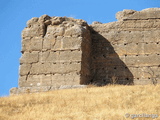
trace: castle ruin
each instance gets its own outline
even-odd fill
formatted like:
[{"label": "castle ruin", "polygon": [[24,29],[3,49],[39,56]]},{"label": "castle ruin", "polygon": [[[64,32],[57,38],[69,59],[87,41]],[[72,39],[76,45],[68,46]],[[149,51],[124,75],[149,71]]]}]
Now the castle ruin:
[{"label": "castle ruin", "polygon": [[33,92],[47,91],[56,89],[63,85],[85,85],[89,84],[104,85],[113,82],[117,84],[133,85],[140,84],[142,85],[147,84],[156,84],[160,83],[160,12],[160,8],[149,8],[141,11],[127,10],[120,11],[115,15],[118,21],[104,24],[95,21],[93,24],[89,25],[83,20],[64,17],[51,17],[47,15],[44,15],[38,18],[33,18],[27,22],[27,27],[22,32],[22,55],[20,59],[19,82],[18,88],[13,88],[10,90],[11,94],[25,93],[26,91]]}]

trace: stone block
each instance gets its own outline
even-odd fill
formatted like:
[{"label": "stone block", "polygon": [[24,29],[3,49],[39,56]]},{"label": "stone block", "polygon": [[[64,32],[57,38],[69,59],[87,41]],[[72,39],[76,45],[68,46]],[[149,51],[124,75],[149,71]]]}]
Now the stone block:
[{"label": "stone block", "polygon": [[40,15],[38,22],[41,23],[45,22],[51,19],[51,17],[45,14],[41,16]]},{"label": "stone block", "polygon": [[49,36],[47,35],[56,36],[63,36],[64,32],[65,32],[65,28],[60,26],[53,26],[49,25],[47,28],[47,30],[46,35]]},{"label": "stone block", "polygon": [[126,51],[126,55],[136,55],[145,54],[144,51],[145,53],[144,49],[144,45],[146,44],[142,43],[130,43],[125,45]]},{"label": "stone block", "polygon": [[134,85],[142,85],[153,84],[151,80],[145,79],[146,80],[142,79],[144,80],[134,80]]},{"label": "stone block", "polygon": [[160,27],[160,20],[158,18],[155,22],[154,20],[153,28],[157,28],[157,31]]},{"label": "stone block", "polygon": [[116,17],[118,21],[122,21],[122,20],[126,19],[131,16],[138,11],[132,10],[128,10],[124,9],[126,10],[121,11],[116,14]]},{"label": "stone block", "polygon": [[37,24],[37,23],[39,19],[39,18],[34,17],[32,18],[31,19],[27,21],[27,26],[30,27],[31,27],[35,24]]},{"label": "stone block", "polygon": [[43,38],[41,37],[35,37],[31,39],[31,44],[30,49],[33,51],[41,51],[42,50],[42,46]]},{"label": "stone block", "polygon": [[45,86],[50,86],[52,81],[52,75],[50,74],[46,74],[48,75],[29,75],[26,82],[31,86],[38,86],[36,87]]},{"label": "stone block", "polygon": [[79,63],[70,63],[72,64],[68,63],[62,63],[64,64],[58,63],[56,63],[58,64],[53,64],[52,67],[52,73],[55,74],[55,73],[64,74],[68,73],[75,72],[79,73],[81,70],[81,64]]},{"label": "stone block", "polygon": [[160,74],[159,76],[160,68],[157,66],[155,66],[151,67],[153,66],[149,66],[147,67],[139,67],[139,72],[143,73],[142,74],[141,77],[146,79],[150,78],[150,79],[154,78],[158,78],[159,80]]},{"label": "stone block", "polygon": [[59,62],[60,60],[60,51],[43,51],[45,52],[40,52],[40,62],[51,62],[49,63]]},{"label": "stone block", "polygon": [[137,79],[141,80],[142,79],[148,79],[149,76],[148,76],[146,72],[148,72],[144,69],[147,67],[142,67],[138,66],[140,67],[129,67],[130,72],[132,73],[134,78]]},{"label": "stone block", "polygon": [[139,43],[144,41],[143,34],[143,32],[139,31],[127,31],[129,32],[126,31],[125,30],[123,35],[124,37],[124,44],[127,43],[125,44],[130,43]]},{"label": "stone block", "polygon": [[30,74],[47,74],[54,73],[52,74],[58,73],[62,74],[73,72],[80,72],[81,68],[81,64],[79,63],[54,63],[56,64],[45,62],[47,63],[36,63],[32,65],[30,72]]},{"label": "stone block", "polygon": [[160,18],[160,14],[159,16],[160,12],[159,8],[148,8],[146,9],[145,9],[141,11],[136,12],[128,17],[124,19],[129,20],[127,19],[131,20],[135,19],[136,20],[140,20],[138,19],[142,20],[151,19],[157,18],[155,19]]},{"label": "stone block", "polygon": [[38,86],[36,87],[45,86],[50,86],[51,84],[52,75],[50,74],[46,74],[48,75],[41,74],[43,75],[32,75],[24,76],[20,76],[19,81],[19,87],[33,87]]},{"label": "stone block", "polygon": [[141,28],[147,29],[145,28],[150,29],[154,28],[154,20],[144,20],[140,22]]},{"label": "stone block", "polygon": [[113,54],[118,54],[119,56],[123,56],[127,54],[128,50],[127,50],[125,45],[123,44],[118,44],[120,45],[115,45],[113,46],[114,48],[115,53]]},{"label": "stone block", "polygon": [[[106,41],[110,42],[112,44],[119,44],[123,42],[122,40],[124,39],[121,39],[121,35],[120,31],[115,31],[117,30],[113,31],[110,31],[106,33],[107,32],[102,32],[102,36],[106,39]],[[96,35],[95,37],[97,37]]]},{"label": "stone block", "polygon": [[23,56],[20,58],[20,63],[35,63],[39,61],[39,52],[38,51],[34,51],[32,52],[23,52],[25,53],[21,55]]},{"label": "stone block", "polygon": [[43,37],[45,33],[45,25],[43,24],[33,24],[35,25],[29,28],[25,28],[22,32],[22,38],[31,37],[41,37],[39,36]]},{"label": "stone block", "polygon": [[22,51],[25,52],[37,51],[41,51],[42,49],[42,44],[43,38],[41,37],[34,37],[32,38],[26,38],[22,40]]},{"label": "stone block", "polygon": [[56,40],[54,46],[52,43],[51,45],[51,49],[52,51],[59,50],[57,51],[61,50],[65,50],[63,48],[63,44],[61,36],[60,38],[59,36]]},{"label": "stone block", "polygon": [[82,51],[78,50],[73,50],[75,51],[70,50],[72,51],[66,51],[60,52],[60,56],[58,57],[60,57],[59,61],[62,62],[68,62],[81,61],[82,57]]},{"label": "stone block", "polygon": [[86,28],[78,25],[74,25],[74,26],[66,29],[64,35],[66,37],[71,37],[69,36],[74,37],[79,37],[83,35],[83,32],[84,34],[86,32]]},{"label": "stone block", "polygon": [[21,42],[22,44],[22,50],[21,51],[29,52],[30,50],[31,43],[31,39],[29,38],[27,39],[26,37],[24,40],[23,38]]},{"label": "stone block", "polygon": [[73,37],[64,37],[60,39],[56,39],[53,35],[52,39],[51,36],[49,39],[47,36],[44,40],[43,45],[43,49],[47,49],[50,50],[48,49],[55,50],[71,50],[80,49],[81,47],[82,38],[80,36],[79,38]]},{"label": "stone block", "polygon": [[[124,24],[120,25],[119,28],[126,30],[130,30],[132,28],[136,29],[138,27],[139,28],[141,26],[137,26],[137,23],[139,22],[137,22],[133,20],[134,21],[125,21]],[[140,24],[139,23],[139,25],[140,25]]]},{"label": "stone block", "polygon": [[69,51],[49,51],[41,52],[40,55],[40,61],[43,62],[48,62],[52,63],[57,62],[68,62],[81,61],[82,57],[82,51],[76,50],[72,51],[68,50]]},{"label": "stone block", "polygon": [[154,54],[159,53],[160,55],[160,52],[158,52],[160,47],[158,46],[160,46],[158,42],[158,45],[155,41],[155,43],[151,42],[153,43],[148,43],[146,42],[144,46],[144,54],[148,54],[146,55],[150,54]]},{"label": "stone block", "polygon": [[131,20],[133,21],[129,20],[131,21],[125,21],[123,25],[124,26],[120,25],[119,27],[121,30],[134,31],[141,31],[148,30],[154,28],[154,21],[149,20],[151,21],[147,20]]},{"label": "stone block", "polygon": [[152,42],[159,42],[160,36],[159,37],[160,31],[160,30],[150,30],[148,31],[144,31],[142,32],[144,36],[144,42],[149,42],[147,43]]},{"label": "stone block", "polygon": [[10,95],[12,95],[19,94],[18,89],[17,87],[14,87],[10,89]]},{"label": "stone block", "polygon": [[156,67],[157,66],[153,67],[144,67],[146,66],[142,67],[144,66],[140,66],[138,67],[129,67],[129,69],[135,79],[139,80],[146,79],[150,79],[154,77],[155,78],[159,78],[160,77],[159,74],[160,70],[158,66]]},{"label": "stone block", "polygon": [[135,56],[127,56],[124,62],[124,64],[125,62],[127,66],[148,66],[159,65],[160,57],[159,55],[154,54],[152,55],[144,56],[146,55]]},{"label": "stone block", "polygon": [[[14,91],[15,94],[12,95],[18,94],[22,94],[27,93],[28,94],[32,93],[45,92],[49,91],[51,88],[51,86],[42,86],[38,87],[34,86],[35,87],[23,87],[15,89],[15,93]],[[13,89],[12,91],[9,92],[12,93]]]},{"label": "stone block", "polygon": [[68,49],[66,50],[71,49],[69,50],[76,49],[81,49],[82,37],[77,37],[79,38],[75,37],[64,37],[62,40],[63,46],[63,50],[64,50]]},{"label": "stone block", "polygon": [[31,66],[31,64],[22,64],[21,66],[20,64],[19,73],[21,76],[26,75],[30,72]]},{"label": "stone block", "polygon": [[78,85],[80,81],[80,75],[75,74],[77,73],[72,73],[70,74],[56,74],[52,76],[52,85],[54,86],[69,85]]},{"label": "stone block", "polygon": [[[129,68],[123,65],[119,66],[114,66],[106,67],[107,72],[104,72],[106,76],[107,74],[109,77],[118,76],[116,77],[121,77],[122,79],[122,77],[126,78],[130,78],[133,77],[133,73],[129,70]],[[103,73],[104,69],[103,71],[100,73]]]},{"label": "stone block", "polygon": [[43,45],[43,49],[48,50],[49,50],[55,45],[56,41],[56,40],[55,36],[51,35],[46,35],[44,38]]},{"label": "stone block", "polygon": [[23,75],[25,76],[19,76],[18,87],[25,87],[29,85],[27,83],[26,85],[27,75]]},{"label": "stone block", "polygon": [[52,72],[52,63],[47,62],[45,63],[38,63],[32,64],[31,71],[30,69],[30,74],[48,74]]}]

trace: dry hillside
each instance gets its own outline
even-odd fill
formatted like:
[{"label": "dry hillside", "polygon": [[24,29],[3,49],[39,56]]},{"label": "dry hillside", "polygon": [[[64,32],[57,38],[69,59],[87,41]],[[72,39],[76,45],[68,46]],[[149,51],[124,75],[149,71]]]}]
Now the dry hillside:
[{"label": "dry hillside", "polygon": [[[160,85],[155,86],[151,85],[141,86],[122,86],[118,85],[112,86],[97,87],[93,87],[80,89],[70,89],[60,90],[42,93],[27,94],[7,97],[0,97],[0,120],[127,120],[132,118],[140,120],[150,120],[154,118],[156,120],[160,120],[160,117],[157,116],[160,115]],[[130,114],[127,118],[124,116]],[[139,116],[136,114],[140,114]]]}]

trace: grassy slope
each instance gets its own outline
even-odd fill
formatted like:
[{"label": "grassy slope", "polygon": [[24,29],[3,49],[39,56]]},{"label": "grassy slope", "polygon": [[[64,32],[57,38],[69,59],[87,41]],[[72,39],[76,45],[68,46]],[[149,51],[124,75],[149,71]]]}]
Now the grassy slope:
[{"label": "grassy slope", "polygon": [[[6,97],[0,98],[0,120],[121,120],[130,119],[125,117],[125,113],[134,114],[144,114],[142,113],[151,114],[160,114],[160,85],[155,86],[151,85],[141,86],[123,86],[117,85],[119,86],[115,86],[93,87],[84,89],[74,89],[60,90],[43,93],[29,94]],[[146,118],[141,118],[144,119],[150,120]],[[160,119],[160,117],[156,119]]]}]

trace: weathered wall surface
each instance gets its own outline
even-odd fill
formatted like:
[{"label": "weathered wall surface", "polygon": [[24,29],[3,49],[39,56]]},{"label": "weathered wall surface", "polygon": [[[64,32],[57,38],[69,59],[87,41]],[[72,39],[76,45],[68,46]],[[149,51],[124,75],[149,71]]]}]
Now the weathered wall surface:
[{"label": "weathered wall surface", "polygon": [[22,56],[20,59],[20,67],[19,86],[18,93],[25,92],[28,90],[31,92],[37,92],[37,89],[43,89],[40,91],[46,91],[50,89],[54,89],[63,85],[72,85],[87,84],[87,80],[91,75],[90,70],[90,59],[91,47],[90,33],[88,29],[88,26],[86,22],[82,20],[76,20],[72,18],[60,17],[51,17],[44,15],[39,18],[33,18],[27,22],[27,26],[22,32]]},{"label": "weathered wall surface", "polygon": [[102,24],[98,22],[94,22],[94,24],[88,26],[86,22],[82,20],[77,20],[72,18],[60,17],[51,17],[44,15],[39,18],[33,18],[27,22],[27,26],[22,33],[22,56],[20,59],[20,67],[19,88],[15,88],[11,89],[11,93],[23,93],[27,91],[31,92],[46,91],[57,88],[62,85],[75,85],[92,83],[102,85],[113,82],[120,84],[155,84],[159,83],[160,77],[160,50],[160,8],[151,8],[140,11],[128,10],[121,11],[116,14],[118,21],[110,23]]},{"label": "weathered wall surface", "polygon": [[97,80],[102,81],[109,83],[113,75],[117,78],[117,83],[128,84],[150,84],[154,83],[159,82],[160,78],[160,39],[160,9],[156,8],[152,8],[150,9],[146,9],[139,12],[131,10],[125,10],[117,13],[116,17],[119,21],[105,24],[95,24],[91,25],[92,29],[93,51],[93,57],[92,55],[93,63],[92,68],[94,71],[95,78],[94,81],[97,82]]}]

